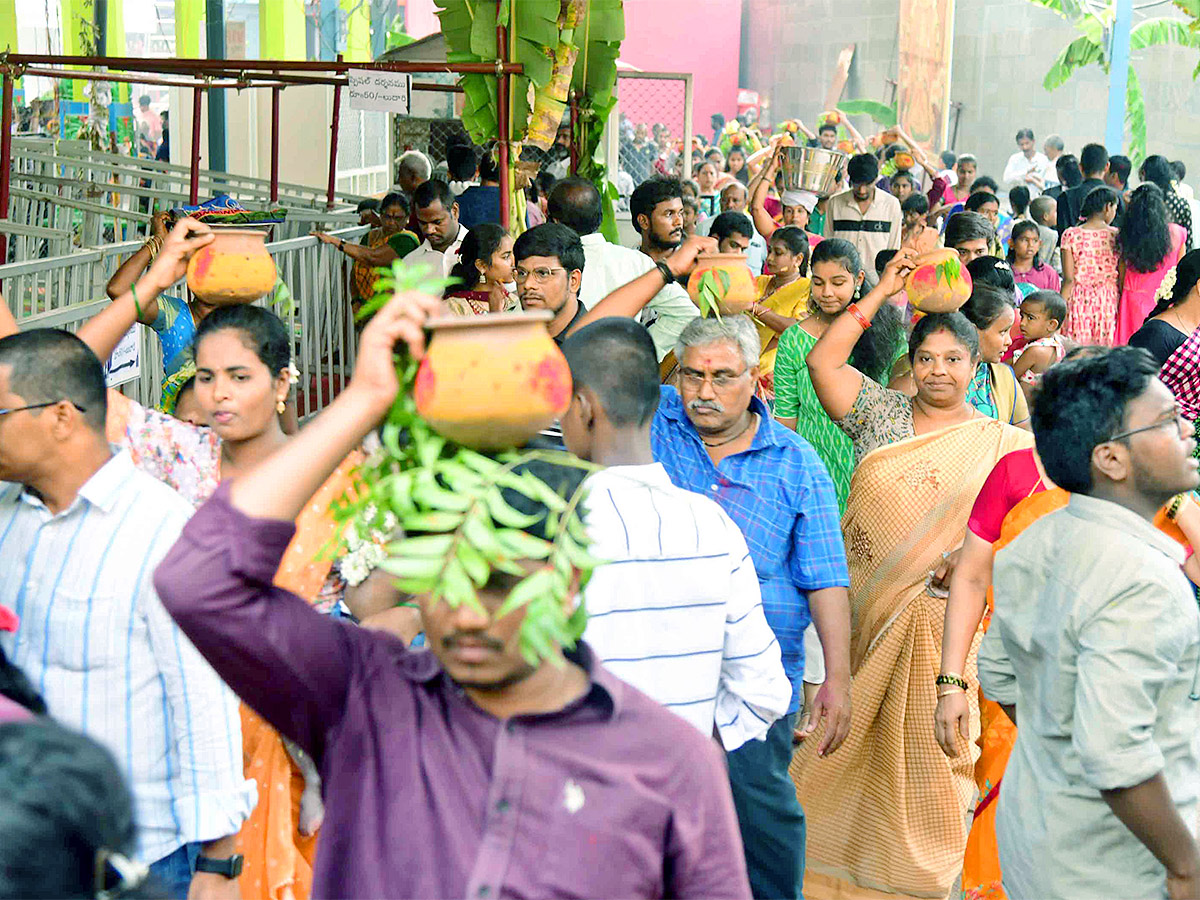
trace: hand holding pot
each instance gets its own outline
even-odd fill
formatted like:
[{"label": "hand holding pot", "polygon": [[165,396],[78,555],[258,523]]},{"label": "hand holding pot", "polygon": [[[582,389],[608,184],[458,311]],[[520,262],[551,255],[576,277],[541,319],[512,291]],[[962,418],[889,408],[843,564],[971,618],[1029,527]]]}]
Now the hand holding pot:
[{"label": "hand holding pot", "polygon": [[148,281],[155,294],[168,289],[185,275],[189,261],[196,252],[214,241],[213,233],[210,227],[195,219],[185,218],[178,221],[167,235],[160,250],[142,280]]},{"label": "hand holding pot", "polygon": [[917,254],[913,248],[902,248],[887,264],[884,271],[879,280],[878,287],[885,292],[885,296],[891,296],[905,289],[905,280],[916,264]]},{"label": "hand holding pot", "polygon": [[440,301],[432,296],[416,293],[397,294],[373,316],[362,332],[353,377],[347,390],[364,397],[383,414],[393,402],[399,389],[394,356],[397,344],[403,342],[412,356],[419,360],[425,353],[425,323],[440,312]]},{"label": "hand holding pot", "polygon": [[677,277],[689,274],[694,267],[699,254],[714,254],[718,252],[718,243],[715,238],[698,235],[694,235],[684,240],[664,261]]}]

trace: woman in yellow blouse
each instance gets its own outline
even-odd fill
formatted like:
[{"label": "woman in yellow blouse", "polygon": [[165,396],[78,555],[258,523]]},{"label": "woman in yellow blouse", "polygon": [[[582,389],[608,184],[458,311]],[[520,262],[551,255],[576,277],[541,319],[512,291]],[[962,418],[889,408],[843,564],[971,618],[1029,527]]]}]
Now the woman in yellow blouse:
[{"label": "woman in yellow blouse", "polygon": [[795,226],[783,226],[771,233],[766,269],[772,274],[759,276],[755,282],[760,296],[748,311],[756,323],[761,343],[759,395],[766,403],[772,403],[774,396],[773,372],[779,336],[788,328],[807,316],[810,293],[810,280],[807,276],[810,253],[809,242],[803,229]]}]

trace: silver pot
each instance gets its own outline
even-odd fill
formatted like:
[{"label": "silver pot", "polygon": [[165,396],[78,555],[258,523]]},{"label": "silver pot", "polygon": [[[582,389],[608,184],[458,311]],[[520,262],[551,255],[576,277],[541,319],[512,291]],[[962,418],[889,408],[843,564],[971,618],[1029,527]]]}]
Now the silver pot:
[{"label": "silver pot", "polygon": [[849,158],[846,153],[836,150],[829,150],[819,147],[785,146],[783,150],[783,163],[781,168],[784,190],[810,191],[820,197],[827,197],[837,191],[839,180]]}]

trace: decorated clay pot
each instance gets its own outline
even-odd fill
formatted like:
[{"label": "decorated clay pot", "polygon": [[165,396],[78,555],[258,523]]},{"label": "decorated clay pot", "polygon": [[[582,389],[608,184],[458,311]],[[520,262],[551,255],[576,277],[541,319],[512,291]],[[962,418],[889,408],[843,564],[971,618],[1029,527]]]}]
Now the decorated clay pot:
[{"label": "decorated clay pot", "polygon": [[913,308],[923,313],[949,312],[956,311],[964,305],[972,293],[972,280],[955,249],[938,249],[922,255],[915,260],[915,266],[906,279],[906,293]]},{"label": "decorated clay pot", "polygon": [[746,312],[757,299],[757,292],[753,276],[747,264],[745,255],[738,253],[720,253],[716,254],[701,254],[689,279],[687,288],[692,300],[703,309],[700,299],[702,292],[711,306],[715,303],[719,308],[722,315]]},{"label": "decorated clay pot", "polygon": [[187,283],[192,292],[199,300],[212,305],[233,305],[249,303],[261,298],[275,286],[277,278],[275,263],[265,246],[267,231],[224,227],[213,227],[214,241],[194,254],[189,262],[187,270]]},{"label": "decorated clay pot", "polygon": [[414,395],[419,414],[440,434],[463,445],[486,451],[520,446],[565,413],[571,400],[572,380],[567,362],[545,327],[553,315],[548,310],[463,317],[440,317],[427,322],[434,335],[416,376]]}]

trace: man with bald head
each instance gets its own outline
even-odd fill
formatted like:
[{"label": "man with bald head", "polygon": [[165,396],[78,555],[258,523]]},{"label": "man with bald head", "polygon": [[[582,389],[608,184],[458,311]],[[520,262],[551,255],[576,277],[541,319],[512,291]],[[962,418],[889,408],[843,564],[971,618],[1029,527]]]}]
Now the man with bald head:
[{"label": "man with bald head", "polygon": [[[570,177],[558,181],[550,193],[547,206],[547,220],[565,225],[578,233],[584,249],[585,263],[579,294],[579,302],[588,310],[610,293],[657,267],[655,261],[641,251],[610,243],[599,232],[603,217],[600,193],[594,184],[584,178]],[[676,339],[686,325],[699,314],[683,286],[672,281],[660,289],[639,316],[639,321],[648,328],[659,362],[672,350]]]}]

